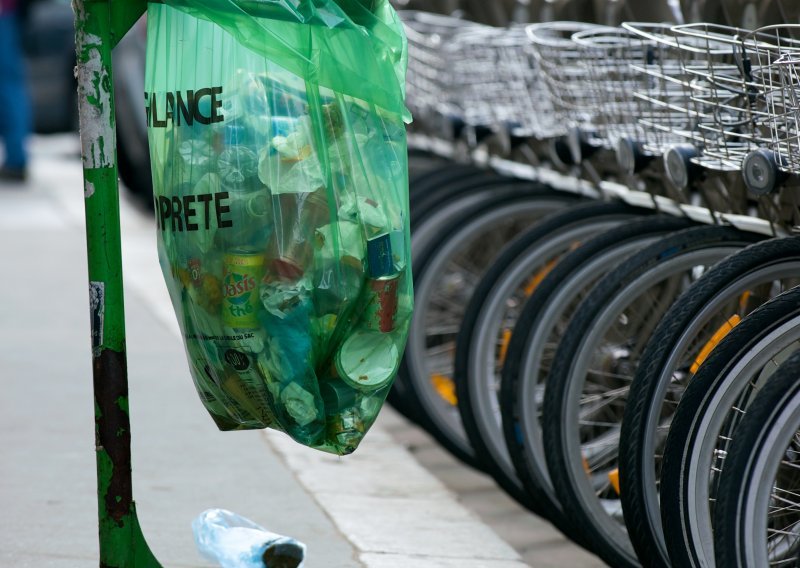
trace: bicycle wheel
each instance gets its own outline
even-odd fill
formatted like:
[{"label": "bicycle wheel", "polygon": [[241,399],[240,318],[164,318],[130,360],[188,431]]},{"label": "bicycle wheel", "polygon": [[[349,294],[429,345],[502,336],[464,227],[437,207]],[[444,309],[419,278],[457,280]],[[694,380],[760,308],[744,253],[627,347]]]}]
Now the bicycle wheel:
[{"label": "bicycle wheel", "polygon": [[[646,218],[629,222],[595,237],[568,254],[550,271],[527,300],[514,326],[503,363],[499,402],[502,419],[501,443],[510,457],[515,472],[531,499],[553,512],[551,516],[563,516],[546,468],[541,431],[541,403],[548,374],[556,347],[576,306],[597,280],[631,254],[650,243],[660,235],[693,226],[690,221],[674,217],[650,215]],[[488,406],[489,396],[477,394],[472,396],[478,405]],[[488,391],[491,385],[483,383],[474,385]],[[565,532],[573,532],[565,520],[562,524]],[[484,425],[481,433],[489,429]],[[468,379],[472,387],[472,375]]]},{"label": "bicycle wheel", "polygon": [[418,423],[426,429],[447,449],[464,462],[479,468],[462,426],[456,405],[452,371],[455,340],[467,301],[484,270],[501,248],[522,231],[548,215],[575,203],[575,198],[568,194],[543,191],[538,195],[525,194],[514,189],[496,193],[491,203],[475,205],[458,218],[440,226],[427,247],[415,253],[413,264],[415,280],[415,308],[409,339],[399,373],[408,403],[417,410]]},{"label": "bicycle wheel", "polygon": [[739,323],[714,349],[689,383],[675,413],[666,441],[661,479],[661,509],[665,540],[672,564],[684,566],[701,566],[714,565],[712,518],[712,504],[717,492],[720,472],[724,470],[726,452],[738,425],[749,404],[775,369],[797,346],[800,339],[800,288],[793,288],[759,307]]},{"label": "bicycle wheel", "polygon": [[417,197],[424,195],[439,187],[459,180],[480,175],[487,173],[496,177],[500,177],[495,174],[480,169],[474,166],[452,162],[444,162],[442,167],[429,170],[415,176],[409,180],[409,194],[410,202],[414,203]]},{"label": "bicycle wheel", "polygon": [[697,227],[672,234],[629,258],[600,281],[577,309],[557,350],[544,398],[543,427],[546,460],[556,492],[566,514],[603,560],[615,566],[639,566],[625,528],[616,480],[619,433],[628,390],[645,345],[657,323],[675,299],[712,265],[758,238],[727,227]]},{"label": "bicycle wheel", "polygon": [[[454,193],[451,198],[431,211],[427,216],[412,225],[411,258],[415,259],[414,268],[418,266],[417,260],[422,253],[442,240],[442,227],[455,226],[474,212],[491,208],[498,199],[533,197],[553,196],[565,204],[578,203],[582,198],[573,195],[555,192],[536,184],[507,184],[508,180],[499,178],[490,183],[481,185],[470,179],[455,182],[445,191]],[[392,406],[413,422],[420,423],[419,407],[409,399],[406,375],[401,368],[387,399]]]},{"label": "bicycle wheel", "polygon": [[782,364],[747,409],[747,413],[737,428],[720,482],[714,516],[714,536],[716,565],[734,568],[756,566],[796,566],[800,549],[800,419],[800,352],[796,352]]},{"label": "bicycle wheel", "polygon": [[659,489],[664,441],[677,404],[692,377],[710,349],[742,318],[762,303],[800,282],[800,237],[773,239],[754,244],[726,259],[707,273],[678,300],[659,324],[644,352],[629,393],[630,404],[626,405],[620,440],[620,483],[625,489],[621,496],[623,509],[632,543],[643,563],[649,566],[666,567],[670,564],[662,529],[659,501]]},{"label": "bicycle wheel", "polygon": [[415,151],[410,149],[408,153],[409,185],[412,185],[421,181],[430,173],[434,171],[440,170],[452,164],[450,161],[430,153],[422,151]]},{"label": "bicycle wheel", "polygon": [[460,199],[474,192],[482,192],[489,188],[518,188],[522,190],[550,190],[543,185],[525,180],[500,176],[496,174],[487,172],[479,172],[435,185],[429,186],[423,193],[421,189],[411,202],[411,226],[412,234],[429,216],[438,212],[440,208],[446,206],[455,200]]},{"label": "bicycle wheel", "polygon": [[651,211],[631,207],[621,203],[589,203],[552,215],[510,243],[488,269],[473,293],[464,315],[456,343],[454,374],[458,407],[468,438],[481,464],[513,498],[527,505],[530,499],[515,474],[502,437],[497,391],[501,357],[525,298],[532,293],[536,285],[567,253],[584,240]]}]

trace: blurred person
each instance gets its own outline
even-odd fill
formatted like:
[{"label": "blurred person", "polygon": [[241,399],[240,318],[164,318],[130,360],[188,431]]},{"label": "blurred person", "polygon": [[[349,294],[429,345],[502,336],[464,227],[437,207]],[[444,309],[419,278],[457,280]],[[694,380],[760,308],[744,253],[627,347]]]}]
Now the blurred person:
[{"label": "blurred person", "polygon": [[0,181],[24,181],[27,175],[28,158],[25,146],[31,127],[31,109],[25,82],[25,74],[21,44],[19,4],[18,0],[0,0],[0,137],[4,151],[4,161],[0,169]]}]

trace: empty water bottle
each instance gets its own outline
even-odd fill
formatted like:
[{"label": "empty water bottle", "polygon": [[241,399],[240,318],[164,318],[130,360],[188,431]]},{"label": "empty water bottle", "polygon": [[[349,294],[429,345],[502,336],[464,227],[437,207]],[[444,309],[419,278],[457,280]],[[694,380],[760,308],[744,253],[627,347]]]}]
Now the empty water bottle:
[{"label": "empty water bottle", "polygon": [[239,515],[223,509],[209,509],[200,514],[192,523],[193,532],[198,550],[203,557],[219,563],[222,568],[296,568],[302,566],[306,548],[304,544],[292,538],[273,533]]}]

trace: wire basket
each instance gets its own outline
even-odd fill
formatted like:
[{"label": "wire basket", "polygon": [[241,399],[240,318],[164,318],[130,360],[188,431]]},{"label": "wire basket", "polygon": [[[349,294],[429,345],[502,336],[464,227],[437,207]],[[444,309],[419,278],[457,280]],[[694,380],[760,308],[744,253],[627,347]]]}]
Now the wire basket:
[{"label": "wire basket", "polygon": [[537,87],[537,74],[534,70],[532,55],[527,46],[527,38],[524,27],[499,28],[483,26],[464,30],[455,35],[448,49],[448,57],[451,61],[450,88],[455,106],[459,108],[466,123],[472,125],[491,125],[504,124],[519,134],[527,134],[539,131],[537,118],[542,111],[535,106]]},{"label": "wire basket", "polygon": [[407,92],[406,104],[416,117],[425,121],[435,121],[438,116],[450,116],[458,113],[453,92],[450,86],[450,76],[452,65],[449,58],[453,39],[458,33],[467,29],[484,27],[475,23],[457,18],[418,11],[399,11],[403,23],[408,41],[408,66],[406,78]]},{"label": "wire basket", "polygon": [[597,113],[590,68],[582,63],[582,49],[572,38],[576,33],[599,28],[597,25],[579,22],[549,22],[532,24],[525,28],[542,81],[542,94],[547,106],[543,112],[549,112],[552,118],[551,127],[546,137],[565,135],[572,125],[589,131],[596,130]]},{"label": "wire basket", "polygon": [[766,147],[777,155],[776,166],[786,173],[800,174],[800,25],[777,25],[761,28],[745,38],[744,42],[754,56],[757,71],[754,75],[754,80],[760,83],[759,96],[767,111],[764,121],[771,137]]},{"label": "wire basket", "polygon": [[704,168],[721,171],[740,171],[742,161],[748,153],[767,143],[769,136],[764,124],[769,115],[761,92],[761,81],[754,79],[762,72],[750,57],[753,40],[744,41],[745,36],[752,36],[752,31],[708,23],[676,25],[672,29],[683,56],[682,66],[689,80],[696,127],[693,138],[699,146],[700,155],[691,160]]},{"label": "wire basket", "polygon": [[686,60],[695,65],[690,53],[682,53],[669,24],[625,22],[622,27],[646,43],[646,49],[641,51],[642,58],[631,63],[631,70],[640,80],[635,84],[633,93],[639,125],[643,132],[642,150],[649,155],[662,155],[671,147],[693,139],[696,122],[691,98],[690,77],[681,63]]},{"label": "wire basket", "polygon": [[616,149],[619,139],[626,139],[641,144],[645,143],[645,132],[638,124],[638,108],[634,93],[643,87],[646,78],[632,69],[632,64],[646,59],[650,47],[649,42],[637,35],[623,28],[611,27],[602,27],[582,31],[574,34],[571,39],[581,49],[581,62],[587,69],[590,80],[589,87],[595,111],[594,123],[597,129],[597,137],[604,146]]}]

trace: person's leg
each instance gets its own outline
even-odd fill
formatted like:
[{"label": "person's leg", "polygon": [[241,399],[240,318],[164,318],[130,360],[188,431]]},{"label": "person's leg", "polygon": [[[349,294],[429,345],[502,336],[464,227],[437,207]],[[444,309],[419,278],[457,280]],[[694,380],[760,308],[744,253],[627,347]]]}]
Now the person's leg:
[{"label": "person's leg", "polygon": [[27,165],[26,140],[30,131],[31,121],[30,103],[26,85],[17,19],[14,13],[0,15],[0,132],[5,152],[5,162],[2,169],[9,170],[24,171]]}]

